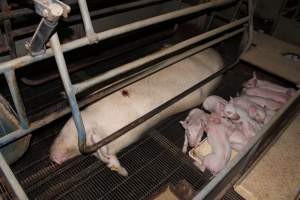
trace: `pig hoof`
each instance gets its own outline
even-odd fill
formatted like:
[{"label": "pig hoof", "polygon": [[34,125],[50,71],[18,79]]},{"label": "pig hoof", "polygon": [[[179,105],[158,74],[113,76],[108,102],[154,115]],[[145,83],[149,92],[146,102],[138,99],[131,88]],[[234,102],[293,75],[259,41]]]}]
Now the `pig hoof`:
[{"label": "pig hoof", "polygon": [[114,171],[123,176],[128,176],[128,173],[126,169],[122,167],[112,166],[109,168],[113,171]]},{"label": "pig hoof", "polygon": [[121,175],[124,176],[128,176],[128,173],[126,169],[122,167],[120,167],[117,172]]}]

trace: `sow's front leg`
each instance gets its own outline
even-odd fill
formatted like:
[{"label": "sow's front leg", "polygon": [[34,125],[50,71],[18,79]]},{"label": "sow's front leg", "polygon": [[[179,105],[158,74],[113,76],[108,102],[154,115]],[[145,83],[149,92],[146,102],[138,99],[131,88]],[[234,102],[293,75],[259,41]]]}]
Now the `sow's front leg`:
[{"label": "sow's front leg", "polygon": [[[123,176],[128,176],[128,174],[127,170],[123,167],[121,165],[116,155],[110,153],[109,148],[106,144],[105,146],[104,146],[97,150],[96,154],[95,152],[96,157],[98,157],[104,162],[108,165],[106,166],[109,167],[112,171],[116,171],[118,173]],[[91,138],[93,145],[102,139],[103,139],[97,130],[98,129],[93,129],[93,133],[91,134]]]}]

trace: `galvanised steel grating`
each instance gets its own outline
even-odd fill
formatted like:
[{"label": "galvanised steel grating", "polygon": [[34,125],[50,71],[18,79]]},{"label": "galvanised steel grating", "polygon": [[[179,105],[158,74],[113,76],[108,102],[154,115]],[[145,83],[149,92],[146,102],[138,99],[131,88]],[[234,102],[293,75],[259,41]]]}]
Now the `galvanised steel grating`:
[{"label": "galvanised steel grating", "polygon": [[[42,156],[43,159],[37,161],[26,166],[21,170],[15,171],[17,176],[30,199],[145,199],[152,194],[160,189],[164,185],[168,183],[176,184],[180,180],[184,179],[193,185],[194,189],[199,190],[210,178],[210,174],[204,174],[195,168],[187,157],[181,153],[177,147],[161,135],[154,131],[136,144],[132,145],[120,154],[120,160],[122,164],[129,172],[129,177],[123,177],[111,171],[102,162],[91,156],[81,156],[72,160],[61,166],[52,163],[47,156]],[[43,143],[48,143],[47,138],[39,141]]]}]

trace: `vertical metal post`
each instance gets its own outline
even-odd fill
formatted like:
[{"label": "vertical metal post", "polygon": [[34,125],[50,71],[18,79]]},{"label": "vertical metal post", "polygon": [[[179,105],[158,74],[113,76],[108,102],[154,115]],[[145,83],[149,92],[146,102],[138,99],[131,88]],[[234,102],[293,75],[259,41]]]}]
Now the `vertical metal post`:
[{"label": "vertical metal post", "polygon": [[81,116],[80,112],[75,95],[74,89],[70,79],[66,65],[66,64],[57,33],[56,33],[51,37],[50,42],[50,44],[52,49],[54,53],[54,55],[59,71],[68,99],[69,103],[70,104],[74,122],[77,129],[78,135],[78,143],[79,149],[81,153],[84,153],[84,151],[86,143],[86,135],[84,125]]},{"label": "vertical metal post", "polygon": [[[17,198],[17,199],[24,200],[28,200],[28,198],[26,194],[22,188],[20,184],[14,175],[6,161],[1,152],[0,153],[0,168],[7,181],[10,185],[14,192]],[[1,196],[0,198],[2,199]]]},{"label": "vertical metal post", "polygon": [[18,88],[15,72],[14,70],[10,70],[4,73],[5,77],[9,87],[9,89],[11,93],[14,104],[16,108],[21,125],[22,128],[28,128],[28,120],[26,114],[25,107],[22,100],[20,93],[19,86]]},{"label": "vertical metal post", "polygon": [[78,2],[82,18],[86,34],[87,37],[90,43],[94,43],[98,41],[98,36],[94,31],[94,30],[91,19],[90,17],[88,8],[86,0],[78,0]]},{"label": "vertical metal post", "polygon": [[[12,33],[12,31],[10,19],[7,19],[3,21],[6,42],[9,48],[9,51],[11,58],[15,58],[17,57],[16,53],[16,49]],[[2,0],[0,1],[1,5],[1,9],[3,13],[7,14],[9,12],[9,8],[8,5],[7,0]]]},{"label": "vertical metal post", "polygon": [[231,21],[235,20],[238,16],[238,15],[240,12],[240,10],[244,2],[244,0],[240,0],[237,4],[234,11],[232,16],[230,20]]},{"label": "vertical metal post", "polygon": [[248,8],[249,24],[248,22],[249,29],[248,42],[246,47],[245,50],[248,50],[250,48],[253,41],[253,28],[254,24],[253,26],[254,10],[254,0],[248,0]]}]

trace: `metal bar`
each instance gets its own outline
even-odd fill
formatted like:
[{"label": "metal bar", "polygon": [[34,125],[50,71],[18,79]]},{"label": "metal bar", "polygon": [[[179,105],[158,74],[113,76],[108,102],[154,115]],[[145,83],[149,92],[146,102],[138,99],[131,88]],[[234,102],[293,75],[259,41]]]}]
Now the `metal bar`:
[{"label": "metal bar", "polygon": [[240,25],[248,21],[249,17],[246,17],[241,19],[212,30],[197,36],[191,38],[186,40],[166,49],[159,51],[129,63],[122,66],[109,71],[98,76],[90,79],[81,83],[75,84],[74,86],[76,93],[79,93],[87,89],[107,80],[117,75],[119,75],[127,72],[131,70],[139,67],[154,60],[170,54],[196,43],[213,36]]},{"label": "metal bar", "polygon": [[228,3],[234,2],[236,0],[214,0],[216,1],[212,1],[198,5],[176,11],[164,14],[147,19],[135,22],[134,22],[130,24],[115,28],[99,33],[98,36],[99,41],[116,36],[129,32],[142,28],[149,26],[166,21],[172,19],[181,17],[199,12],[206,9],[214,7],[221,6]]},{"label": "metal bar", "polygon": [[[90,12],[90,15],[92,18],[100,15],[105,15],[114,12],[118,12],[129,9],[133,9],[139,7],[147,5],[152,4],[158,3],[164,1],[172,1],[170,0],[142,0],[140,1],[132,2],[124,4],[114,6]],[[25,16],[26,15],[30,15],[35,14],[34,10],[27,8],[20,8],[22,9],[12,10],[10,13],[10,15],[7,15],[3,13],[0,13],[0,21],[2,21],[8,19],[14,19]],[[62,20],[68,22],[73,21],[77,21],[81,19],[82,18],[78,15],[74,15]]]},{"label": "metal bar", "polygon": [[[5,37],[7,44],[9,48],[9,53],[12,59],[17,57],[16,53],[16,49],[12,33],[11,23],[10,19],[7,19],[3,21],[4,29],[5,33]],[[3,13],[9,14],[10,11],[9,8],[7,1],[8,0],[1,0],[1,9]]]},{"label": "metal bar", "polygon": [[67,94],[69,103],[70,104],[74,122],[77,129],[78,135],[78,143],[79,149],[82,153],[83,152],[86,142],[86,137],[84,125],[81,117],[80,110],[79,110],[73,87],[70,79],[66,65],[66,64],[62,51],[57,33],[56,33],[51,37],[50,42],[51,47],[53,50],[55,58],[64,87],[65,90]]},{"label": "metal bar", "polygon": [[[139,7],[146,6],[150,4],[153,4],[158,3],[162,1],[166,2],[167,1],[172,1],[170,0],[141,0],[143,1],[138,1],[130,3],[124,4],[119,5],[106,8],[100,10],[92,11],[90,13],[91,18],[96,18],[99,16],[108,14],[114,12],[119,12],[130,9],[134,9]],[[32,33],[36,30],[37,26],[38,25],[33,25],[25,27],[24,27],[13,30],[12,31],[12,36],[15,37],[21,36],[27,34]],[[69,17],[61,19],[63,21],[67,23],[76,23],[76,22],[81,20],[81,16],[79,15],[73,15]],[[24,15],[22,11],[21,13],[17,15],[12,17],[15,18],[28,14],[26,15],[35,13],[33,11],[29,12],[24,11]],[[3,14],[0,13],[0,22],[3,15]],[[15,11],[11,11],[13,16]],[[24,9],[27,10],[31,10],[29,9]]]},{"label": "metal bar", "polygon": [[4,39],[4,34],[3,36],[2,32],[0,28],[0,54],[8,52],[9,50],[6,46]]},{"label": "metal bar", "polygon": [[25,36],[30,33],[34,33],[38,26],[36,23],[35,25],[31,25],[24,27],[12,30],[12,34],[14,38],[15,37]]},{"label": "metal bar", "polygon": [[28,8],[21,8],[23,9],[12,10],[9,15],[8,15],[4,13],[0,13],[0,21],[1,21],[14,18],[22,17],[26,15],[34,14],[35,12],[32,10]]},{"label": "metal bar", "polygon": [[98,38],[97,35],[94,30],[88,8],[86,0],[78,0],[78,2],[82,18],[86,34],[87,37],[90,43],[94,43],[97,42]]},{"label": "metal bar", "polygon": [[234,63],[227,66],[216,72],[183,92],[176,96],[159,106],[135,120],[129,124],[110,135],[95,144],[91,146],[87,146],[85,150],[86,153],[91,153],[95,151],[105,145],[120,137],[129,131],[138,126],[144,122],[157,114],[163,110],[167,109],[170,106],[187,96],[194,91],[198,89],[205,84],[221,75],[235,66],[236,66],[239,61],[240,60],[238,60],[234,62]]},{"label": "metal bar", "polygon": [[10,70],[10,71],[5,72],[5,77],[7,81],[12,97],[13,101],[17,111],[21,126],[23,129],[28,128],[28,120],[26,114],[25,107],[22,100],[19,88],[17,84],[17,82],[15,72],[14,70]]},{"label": "metal bar", "polygon": [[58,20],[50,21],[46,18],[43,17],[40,22],[33,36],[28,44],[26,44],[26,47],[29,52],[32,56],[36,56],[40,55],[44,53],[46,48],[45,45],[48,42],[51,35],[56,27],[58,23]]},{"label": "metal bar", "polygon": [[14,175],[6,161],[1,152],[0,153],[0,167],[4,176],[5,176],[6,181],[10,184],[10,186],[13,190],[17,198],[17,199],[24,200],[28,200],[28,198],[21,186],[20,184]]},{"label": "metal bar", "polygon": [[[240,12],[240,10],[244,2],[244,0],[241,0],[241,2],[240,0],[236,6],[236,8],[235,8],[232,16],[230,20],[231,21],[232,21],[237,18],[237,17]],[[246,0],[248,1],[250,0]]]},{"label": "metal bar", "polygon": [[204,199],[230,172],[245,156],[245,159],[247,155],[255,144],[260,141],[260,138],[264,136],[268,131],[270,129],[276,124],[285,113],[288,113],[289,109],[295,105],[299,104],[300,98],[300,90],[298,90],[294,95],[283,107],[283,108],[276,113],[270,122],[263,127],[258,134],[251,139],[246,147],[242,150],[238,154],[235,159],[228,163],[224,169],[218,173],[218,175],[213,178],[194,198],[195,199]]},{"label": "metal bar", "polygon": [[168,59],[159,63],[155,65],[142,70],[134,74],[126,76],[124,79],[121,79],[94,92],[92,94],[100,92],[104,95],[101,97],[103,97],[113,92],[129,85],[135,82],[151,75],[169,66],[189,57],[195,54],[216,44],[225,40],[241,33],[245,31],[245,28],[242,28],[235,31],[231,32],[211,41],[197,47],[191,49],[185,52]]},{"label": "metal bar", "polygon": [[[90,13],[91,18],[95,18],[95,17],[108,14],[114,12],[120,12],[124,10],[133,9],[151,4],[153,4],[158,3],[164,1],[172,1],[170,0],[143,0],[139,1],[131,2],[130,3],[118,5],[106,8],[100,10],[92,11]],[[80,20],[80,16],[78,15],[74,15],[76,16],[71,16],[63,20],[67,22]]]},{"label": "metal bar", "polygon": [[[105,60],[110,59],[125,53],[132,49],[141,48],[147,45],[151,44],[158,39],[168,37],[174,33],[173,30],[168,30],[164,31],[160,31],[157,33],[152,34],[150,37],[146,37],[135,41],[130,43],[131,44],[120,45],[115,49],[111,49],[104,52],[99,56],[88,57],[80,60],[80,62],[76,62],[68,65],[68,70],[69,74],[71,74],[76,71],[89,66],[94,65]],[[21,78],[21,81],[28,85],[33,86],[35,86],[55,79],[60,77],[59,73],[58,72],[54,72],[54,73],[49,74],[45,77],[40,79],[30,79],[29,77],[25,77]]]},{"label": "metal bar", "polygon": [[[99,41],[103,40],[135,30],[166,21],[172,19],[184,16],[191,14],[196,13],[209,8],[221,6],[235,1],[237,0],[216,0],[209,2],[176,11],[154,17],[124,25],[117,28],[111,29],[97,34]],[[29,56],[29,55],[17,58],[6,62],[0,63],[0,72],[3,72],[12,68],[16,69],[35,62],[40,61],[53,56],[53,51],[48,48],[44,55],[40,56],[34,57]],[[61,46],[64,53],[65,52],[78,48],[85,46],[90,43],[86,36],[84,37],[65,44]]]},{"label": "metal bar", "polygon": [[247,45],[246,46],[244,52],[248,50],[250,49],[248,48],[250,48],[253,41],[253,33],[254,27],[252,26],[254,26],[253,22],[254,18],[254,5],[253,0],[248,0],[248,14],[249,18],[248,29],[249,27],[248,34],[249,34],[248,37]]},{"label": "metal bar", "polygon": [[[4,136],[0,138],[0,148],[11,143],[25,136],[31,132],[45,125],[50,123],[55,120],[70,112],[70,107],[66,107],[66,108],[57,113],[52,113],[43,119],[31,123],[29,128],[24,130],[18,130]],[[156,72],[163,68],[175,63],[192,55],[201,51],[202,50],[236,35],[245,30],[243,28],[223,36],[203,45],[196,47],[167,60],[163,61],[159,64],[157,64],[158,67],[147,73],[143,72],[141,77],[134,77],[138,80],[146,77],[151,74]],[[130,79],[131,81],[126,80],[119,83],[114,83],[110,86],[107,86],[107,88],[103,88],[100,92],[88,98],[83,101],[79,102],[80,107],[87,105],[100,99],[110,94],[119,89],[131,84],[136,80]]]}]

